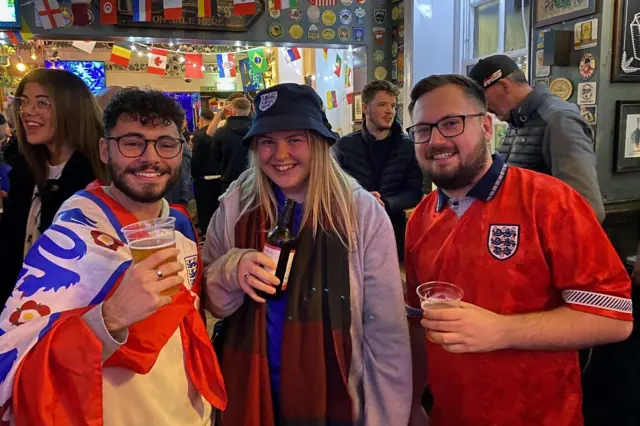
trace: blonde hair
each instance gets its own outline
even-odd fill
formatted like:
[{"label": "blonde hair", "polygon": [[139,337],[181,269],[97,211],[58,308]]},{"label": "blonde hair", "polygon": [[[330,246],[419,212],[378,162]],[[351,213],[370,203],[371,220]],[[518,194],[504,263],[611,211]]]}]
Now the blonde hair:
[{"label": "blonde hair", "polygon": [[[310,224],[315,238],[319,227],[325,230],[334,230],[344,245],[352,251],[355,247],[355,236],[358,229],[357,213],[354,199],[352,178],[345,173],[332,155],[327,141],[315,132],[307,131],[311,154],[311,159],[308,189],[304,205],[304,211],[302,221],[303,226]],[[256,149],[257,143],[254,137],[249,155],[249,172],[241,187],[241,215],[258,208],[264,212],[269,223],[275,223],[276,199],[270,180],[258,164]]]}]

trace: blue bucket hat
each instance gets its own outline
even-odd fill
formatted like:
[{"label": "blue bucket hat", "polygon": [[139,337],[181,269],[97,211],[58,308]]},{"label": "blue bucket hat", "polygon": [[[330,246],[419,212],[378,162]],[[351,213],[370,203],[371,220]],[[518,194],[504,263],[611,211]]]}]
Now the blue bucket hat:
[{"label": "blue bucket hat", "polygon": [[291,83],[285,83],[273,86],[258,93],[254,99],[255,115],[250,130],[242,140],[242,144],[248,147],[253,137],[259,135],[272,132],[292,130],[311,130],[317,132],[327,140],[331,147],[337,140],[335,134],[331,132],[329,123],[322,109],[322,101],[316,92],[310,86]]}]

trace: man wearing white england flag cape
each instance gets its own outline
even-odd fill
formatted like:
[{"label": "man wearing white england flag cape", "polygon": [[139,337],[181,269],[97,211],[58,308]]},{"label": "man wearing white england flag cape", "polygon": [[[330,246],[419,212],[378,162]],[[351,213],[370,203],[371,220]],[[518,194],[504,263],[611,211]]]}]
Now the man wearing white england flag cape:
[{"label": "man wearing white england flag cape", "polygon": [[[184,115],[177,103],[158,92],[129,88],[118,93],[106,108],[104,114],[106,136],[100,142],[100,158],[108,164],[112,182],[107,188],[94,183],[64,203],[51,226],[40,238],[28,254],[12,295],[0,316],[0,425],[35,425],[42,426],[75,425],[211,425],[214,409],[225,409],[226,397],[222,376],[199,309],[202,269],[194,230],[185,212],[169,207],[161,194],[179,177],[183,143],[179,131]],[[175,248],[162,248],[134,265],[122,228],[147,219],[172,223],[175,218]]]}]

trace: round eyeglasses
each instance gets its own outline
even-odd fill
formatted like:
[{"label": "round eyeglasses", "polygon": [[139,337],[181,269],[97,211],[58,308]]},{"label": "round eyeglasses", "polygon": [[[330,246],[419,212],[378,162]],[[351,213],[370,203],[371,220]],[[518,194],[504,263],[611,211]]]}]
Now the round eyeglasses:
[{"label": "round eyeglasses", "polygon": [[37,96],[33,99],[32,103],[29,97],[15,97],[14,100],[16,107],[17,111],[21,113],[27,108],[32,105],[36,113],[50,110],[52,106],[50,99],[46,96]]},{"label": "round eyeglasses", "polygon": [[478,113],[476,114],[472,114],[452,116],[445,117],[435,123],[419,123],[406,129],[407,132],[412,141],[416,144],[421,144],[428,143],[431,139],[434,128],[437,128],[440,133],[443,137],[455,137],[465,132],[466,118],[486,116],[486,113]]},{"label": "round eyeglasses", "polygon": [[113,137],[107,137],[106,140],[116,140],[118,149],[122,155],[128,158],[136,158],[142,156],[150,143],[154,145],[154,148],[159,157],[166,159],[171,159],[176,157],[181,151],[183,143],[182,139],[165,136],[155,139],[147,139],[137,135],[124,135]]}]

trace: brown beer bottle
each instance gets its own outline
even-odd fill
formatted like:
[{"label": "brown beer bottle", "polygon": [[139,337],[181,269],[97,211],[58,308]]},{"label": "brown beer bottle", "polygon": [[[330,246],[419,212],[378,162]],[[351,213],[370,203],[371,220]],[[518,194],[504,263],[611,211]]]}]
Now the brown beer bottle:
[{"label": "brown beer bottle", "polygon": [[287,199],[283,209],[278,218],[275,226],[268,232],[266,241],[263,252],[269,258],[277,265],[275,271],[271,269],[267,268],[267,270],[276,276],[280,281],[280,285],[275,287],[277,293],[273,294],[261,294],[262,297],[268,300],[279,300],[283,295],[287,287],[287,283],[289,276],[295,253],[294,245],[295,237],[293,234],[293,224],[297,202],[295,200]]}]

